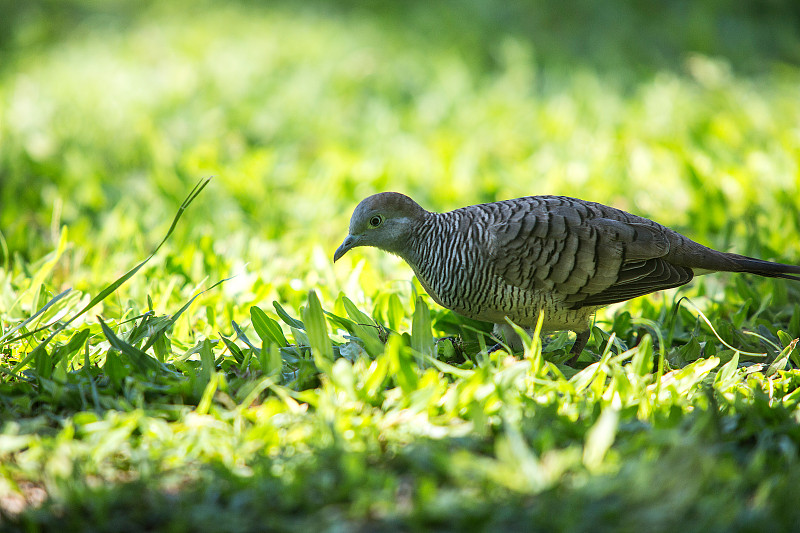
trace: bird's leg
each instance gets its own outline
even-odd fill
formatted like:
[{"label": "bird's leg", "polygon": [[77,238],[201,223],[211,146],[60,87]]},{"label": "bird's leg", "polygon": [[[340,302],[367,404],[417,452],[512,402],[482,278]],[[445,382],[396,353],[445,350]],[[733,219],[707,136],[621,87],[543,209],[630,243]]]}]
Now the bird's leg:
[{"label": "bird's leg", "polygon": [[570,366],[576,363],[586,345],[587,345],[589,338],[590,338],[591,330],[587,329],[587,330],[581,332],[577,332],[576,339],[570,351],[573,356],[565,363]]},{"label": "bird's leg", "polygon": [[487,355],[499,350],[504,349],[506,349],[506,345],[505,347],[502,343],[497,343],[491,347],[487,347]]},{"label": "bird's leg", "polygon": [[[524,350],[524,344],[518,333],[514,329],[512,326],[506,323],[496,323],[493,328],[493,338],[499,341],[496,345],[491,348],[487,353],[491,353],[500,349],[505,349],[510,350],[510,353],[521,352]],[[531,329],[526,329],[529,335],[532,334]]]}]

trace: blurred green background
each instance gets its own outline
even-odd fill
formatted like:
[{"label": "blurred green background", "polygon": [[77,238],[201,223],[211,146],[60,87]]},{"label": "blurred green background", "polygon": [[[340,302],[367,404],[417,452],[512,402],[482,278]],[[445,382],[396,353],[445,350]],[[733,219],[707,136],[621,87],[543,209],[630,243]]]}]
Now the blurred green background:
[{"label": "blurred green background", "polygon": [[[435,211],[528,194],[564,194],[607,203],[656,219],[712,246],[792,262],[800,256],[798,211],[800,143],[800,3],[785,1],[523,1],[149,2],[118,0],[33,1],[0,3],[0,251],[3,260],[34,261],[55,247],[62,226],[69,228],[70,260],[54,283],[89,288],[103,269],[126,267],[157,243],[177,205],[198,178],[214,174],[212,185],[187,214],[171,244],[177,252],[150,268],[179,272],[189,284],[245,270],[275,286],[260,297],[285,297],[290,279],[298,290],[329,284],[337,292],[349,268],[321,273],[344,234],[351,210],[362,197],[381,190],[401,190]],[[345,265],[368,257],[365,274],[378,284],[411,277],[394,259],[370,250],[346,258]]]}]

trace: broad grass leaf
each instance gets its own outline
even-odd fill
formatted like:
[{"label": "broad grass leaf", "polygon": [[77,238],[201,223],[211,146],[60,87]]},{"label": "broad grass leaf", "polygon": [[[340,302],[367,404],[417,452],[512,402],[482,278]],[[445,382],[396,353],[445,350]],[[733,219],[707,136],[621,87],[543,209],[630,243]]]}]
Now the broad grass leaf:
[{"label": "broad grass leaf", "polygon": [[275,375],[281,372],[283,364],[280,348],[277,345],[264,342],[261,350],[259,354],[259,363],[261,367],[261,371],[265,374],[270,376]]},{"label": "broad grass leaf", "polygon": [[202,383],[206,384],[210,381],[216,370],[215,360],[211,342],[206,338],[202,343],[199,351],[201,363],[201,373]]},{"label": "broad grass leaf", "polygon": [[309,291],[307,304],[303,311],[303,318],[315,363],[320,370],[330,375],[333,358],[333,350],[331,341],[328,335],[327,323],[318,297],[315,291]]},{"label": "broad grass leaf", "polygon": [[237,339],[240,339],[256,353],[260,353],[261,349],[253,344],[242,330],[240,326],[234,321],[232,321],[232,326],[237,335]]},{"label": "broad grass leaf", "polygon": [[584,448],[583,457],[583,461],[589,470],[595,470],[599,468],[603,462],[606,454],[613,444],[615,439],[619,420],[619,412],[617,408],[610,406],[604,409],[597,421],[588,431]]},{"label": "broad grass leaf", "polygon": [[632,369],[635,375],[641,378],[645,376],[651,372],[653,364],[653,342],[650,334],[645,334],[636,348],[631,363]]},{"label": "broad grass leaf", "polygon": [[715,384],[719,389],[724,390],[734,383],[739,361],[739,352],[735,351],[732,358],[719,370],[715,378]]},{"label": "broad grass leaf", "polygon": [[776,358],[770,365],[767,370],[765,376],[770,377],[785,369],[786,366],[789,361],[790,356],[793,352],[799,340],[797,339],[791,341],[791,343],[782,350]]},{"label": "broad grass leaf", "polygon": [[136,368],[142,373],[159,369],[163,366],[157,361],[144,352],[122,340],[107,326],[103,320],[98,317],[103,332],[111,346],[127,356]]},{"label": "broad grass leaf", "polygon": [[378,328],[374,321],[367,315],[357,308],[357,307],[352,301],[342,294],[340,294],[340,299],[348,315],[352,321],[352,329],[351,333],[360,339],[363,343],[365,349],[370,356],[375,357],[384,351],[384,345],[378,334]]},{"label": "broad grass leaf", "polygon": [[411,351],[403,344],[403,338],[398,335],[391,335],[386,345],[386,355],[390,362],[390,373],[405,394],[409,394],[416,390],[418,385],[419,379],[417,373],[418,366],[416,365],[415,358],[411,355]]},{"label": "broad grass leaf", "polygon": [[265,312],[256,306],[250,307],[250,313],[253,326],[262,341],[269,342],[276,344],[280,347],[288,346],[288,343],[279,324],[273,319],[267,316]]},{"label": "broad grass leaf", "polygon": [[239,347],[235,343],[224,336],[220,334],[220,337],[234,358],[239,364],[243,364],[245,361],[245,356]]},{"label": "broad grass leaf", "polygon": [[291,317],[277,301],[273,301],[273,306],[276,312],[279,316],[285,323],[291,327],[302,330],[305,329],[303,322],[295,318]]},{"label": "broad grass leaf", "polygon": [[118,352],[110,349],[106,354],[103,370],[117,389],[121,387],[123,379],[127,374]]},{"label": "broad grass leaf", "polygon": [[219,387],[222,376],[219,372],[213,372],[207,381],[199,402],[195,411],[198,414],[204,415],[208,413],[210,409],[214,395]]},{"label": "broad grass leaf", "polygon": [[384,353],[375,358],[367,369],[364,381],[364,393],[367,399],[375,399],[382,388],[387,376],[390,365],[390,358]]},{"label": "broad grass leaf", "polygon": [[431,326],[430,312],[422,297],[418,295],[412,321],[412,348],[417,352],[428,357],[432,356],[434,344]]},{"label": "broad grass leaf", "polygon": [[388,298],[387,309],[387,313],[389,321],[389,327],[395,330],[399,329],[402,323],[405,313],[402,303],[399,297],[396,293],[391,293]]}]

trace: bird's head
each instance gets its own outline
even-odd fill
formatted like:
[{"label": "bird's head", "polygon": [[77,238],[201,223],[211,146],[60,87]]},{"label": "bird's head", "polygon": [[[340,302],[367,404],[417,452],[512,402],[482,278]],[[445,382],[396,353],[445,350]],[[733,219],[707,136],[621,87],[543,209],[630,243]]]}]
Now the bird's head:
[{"label": "bird's head", "polygon": [[402,194],[393,192],[383,192],[366,198],[360,202],[354,211],[350,221],[349,233],[334,254],[334,262],[343,256],[346,252],[355,247],[362,246],[373,246],[396,254],[401,255],[408,243],[409,236],[417,224],[422,221],[428,212],[410,198]]}]

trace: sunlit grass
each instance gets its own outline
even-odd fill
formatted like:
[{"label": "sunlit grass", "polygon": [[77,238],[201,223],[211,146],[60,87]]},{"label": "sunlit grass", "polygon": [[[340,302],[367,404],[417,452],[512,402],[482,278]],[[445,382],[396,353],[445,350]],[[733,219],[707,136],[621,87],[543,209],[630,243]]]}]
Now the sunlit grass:
[{"label": "sunlit grass", "polygon": [[[736,60],[690,52],[643,72],[566,62],[550,45],[472,18],[462,22],[484,41],[449,26],[438,36],[415,3],[403,24],[392,24],[395,13],[321,6],[256,8],[240,4],[193,9],[165,3],[134,10],[136,17],[89,18],[50,46],[9,49],[14,64],[0,75],[0,527],[197,530],[449,529],[710,530],[795,525],[798,493],[800,291],[794,282],[733,275],[704,276],[691,285],[603,309],[579,368],[564,367],[571,338],[565,333],[533,338],[523,354],[486,353],[489,328],[435,306],[399,259],[363,248],[333,265],[331,256],[359,199],[378,190],[400,190],[435,210],[530,194],[564,194],[607,203],[656,219],[714,247],[792,263],[800,262],[798,69],[785,65],[746,75]],[[158,253],[134,271],[168,232],[175,211],[199,178],[215,176],[190,206]],[[451,16],[430,7],[434,23]],[[621,52],[610,37],[609,55]],[[654,52],[630,50],[632,59]]]}]

